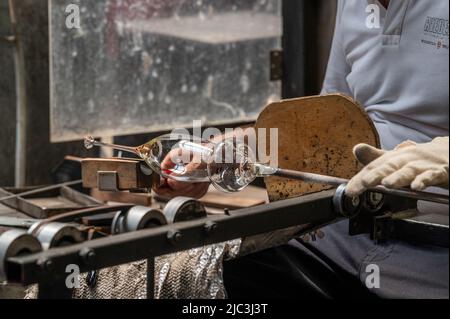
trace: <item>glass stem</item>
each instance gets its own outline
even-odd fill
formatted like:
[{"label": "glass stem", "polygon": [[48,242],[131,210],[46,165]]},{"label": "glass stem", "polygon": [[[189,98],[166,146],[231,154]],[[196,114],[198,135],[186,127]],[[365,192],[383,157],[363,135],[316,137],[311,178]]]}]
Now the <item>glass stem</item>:
[{"label": "glass stem", "polygon": [[114,144],[106,143],[98,141],[96,141],[92,143],[94,144],[92,145],[99,147],[106,147],[121,151],[123,151],[134,154],[138,156],[140,156],[140,154],[137,149],[138,148],[126,146]]}]

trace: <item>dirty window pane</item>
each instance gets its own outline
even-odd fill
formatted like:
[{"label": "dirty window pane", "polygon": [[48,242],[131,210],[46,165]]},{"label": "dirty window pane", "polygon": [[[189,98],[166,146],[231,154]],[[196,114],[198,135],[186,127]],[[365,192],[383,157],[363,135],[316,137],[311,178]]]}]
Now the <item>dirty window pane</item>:
[{"label": "dirty window pane", "polygon": [[[123,135],[171,129],[175,127],[192,127],[192,120],[202,120],[209,125],[230,123],[255,119],[261,110],[270,100],[278,98],[280,91],[279,83],[270,82],[269,51],[280,47],[281,31],[280,0],[50,0],[51,34],[51,133],[53,141],[78,140],[88,133],[97,136]],[[80,10],[80,29],[70,29],[66,27],[66,9],[69,4],[76,4]]]}]

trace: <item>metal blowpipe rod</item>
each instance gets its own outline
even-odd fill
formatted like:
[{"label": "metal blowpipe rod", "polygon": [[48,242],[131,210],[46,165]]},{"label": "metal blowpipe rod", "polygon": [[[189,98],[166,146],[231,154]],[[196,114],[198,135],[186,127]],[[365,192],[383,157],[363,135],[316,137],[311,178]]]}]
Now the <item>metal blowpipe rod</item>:
[{"label": "metal blowpipe rod", "polygon": [[93,137],[89,136],[85,137],[84,144],[85,148],[88,149],[92,149],[94,146],[99,147],[106,147],[121,151],[132,153],[136,155],[140,156],[139,152],[138,152],[137,148],[133,147],[126,146],[107,143],[95,140]]},{"label": "metal blowpipe rod", "polygon": [[[393,189],[382,186],[377,186],[368,190],[371,191],[383,194],[394,195],[402,197],[448,205],[449,203],[449,196],[447,195],[427,192],[415,191],[408,189]],[[346,184],[350,181],[346,179],[328,176],[282,169],[276,169],[271,175],[290,179],[301,180],[307,182],[325,184],[333,186],[339,186],[343,184]]]}]

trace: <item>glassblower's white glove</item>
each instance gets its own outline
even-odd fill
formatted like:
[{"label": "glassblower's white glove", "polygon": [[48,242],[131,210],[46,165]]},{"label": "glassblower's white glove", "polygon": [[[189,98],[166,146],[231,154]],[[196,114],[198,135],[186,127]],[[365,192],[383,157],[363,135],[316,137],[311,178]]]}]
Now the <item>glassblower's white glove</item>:
[{"label": "glassblower's white glove", "polygon": [[434,139],[431,143],[419,144],[409,141],[402,143],[394,151],[383,151],[366,144],[359,144],[354,149],[354,155],[362,164],[367,166],[348,183],[346,190],[347,195],[352,196],[356,196],[362,193],[368,189],[381,184],[390,188],[395,188],[410,187],[414,190],[419,191],[423,190],[428,187],[435,186],[449,188],[449,137],[441,137]]}]

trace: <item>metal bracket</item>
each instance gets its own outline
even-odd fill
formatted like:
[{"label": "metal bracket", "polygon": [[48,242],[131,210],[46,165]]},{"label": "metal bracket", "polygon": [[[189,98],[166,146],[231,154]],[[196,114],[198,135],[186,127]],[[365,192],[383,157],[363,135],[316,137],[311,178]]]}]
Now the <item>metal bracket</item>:
[{"label": "metal bracket", "polygon": [[392,215],[391,213],[387,213],[381,216],[375,216],[373,222],[373,227],[371,235],[372,240],[373,240],[377,243],[386,241],[390,239],[394,229],[393,228]]},{"label": "metal bracket", "polygon": [[274,50],[270,52],[270,80],[273,81],[278,81],[282,80],[283,74],[283,51],[281,50]]},{"label": "metal bracket", "polygon": [[409,242],[415,242],[423,244],[427,244],[445,247],[449,247],[449,234],[448,217],[445,221],[445,217],[431,214],[427,215],[417,215],[417,212],[411,211],[406,211],[401,213],[393,214],[388,212],[381,216],[374,217],[373,226],[371,237],[377,243],[395,239],[403,240]]},{"label": "metal bracket", "polygon": [[97,185],[99,190],[102,191],[119,191],[118,184],[118,175],[116,171],[98,171],[97,174]]}]

